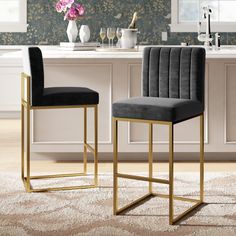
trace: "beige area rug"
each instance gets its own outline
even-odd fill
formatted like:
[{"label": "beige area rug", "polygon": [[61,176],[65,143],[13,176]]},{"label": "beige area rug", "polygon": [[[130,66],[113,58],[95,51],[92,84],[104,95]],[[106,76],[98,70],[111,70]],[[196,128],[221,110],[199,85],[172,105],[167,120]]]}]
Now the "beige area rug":
[{"label": "beige area rug", "polygon": [[[168,200],[163,199],[153,198],[141,205],[125,213],[125,215],[117,216],[112,215],[112,175],[100,175],[100,188],[96,189],[46,193],[33,193],[29,194],[25,193],[22,183],[17,174],[4,173],[0,173],[0,235],[15,235],[19,236],[34,235],[40,235],[45,236],[49,235],[66,236],[72,235],[95,236],[128,236],[137,235],[141,236],[150,235],[162,235],[171,236],[175,235],[208,236],[236,236],[236,174],[218,173],[207,173],[205,181],[205,199],[206,203],[189,217],[180,222],[174,226],[168,226]],[[196,197],[198,188],[197,187],[198,177],[197,173],[178,173],[175,177],[175,194],[182,194],[189,196]],[[147,192],[147,184],[143,182],[120,180],[120,205],[133,199]],[[176,206],[175,211],[178,213],[186,209],[188,205],[179,201],[175,201]],[[163,193],[168,191],[168,187],[161,185],[155,185],[154,190]],[[86,183],[90,180],[87,178],[78,182],[73,179],[70,180],[71,184]],[[53,185],[61,184],[63,180],[57,180],[53,179]],[[157,176],[167,178],[166,174]]]}]

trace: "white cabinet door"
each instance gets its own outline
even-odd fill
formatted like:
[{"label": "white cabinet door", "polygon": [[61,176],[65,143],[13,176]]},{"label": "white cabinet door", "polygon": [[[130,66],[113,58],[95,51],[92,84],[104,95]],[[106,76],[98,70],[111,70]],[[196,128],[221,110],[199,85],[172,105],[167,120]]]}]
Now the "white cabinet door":
[{"label": "white cabinet door", "polygon": [[236,64],[234,63],[230,63],[225,65],[225,94],[224,92],[225,99],[224,120],[224,142],[227,147],[228,145],[228,148],[232,149],[232,146],[236,147],[236,75]]},{"label": "white cabinet door", "polygon": [[20,90],[21,92],[20,86],[21,82],[20,81],[20,73],[22,72],[22,68],[20,67],[10,67],[6,66],[2,67],[1,65],[0,70],[0,112],[19,111],[20,111]]},{"label": "white cabinet door", "polygon": [[[97,63],[72,60],[71,63],[65,62],[45,62],[45,87],[59,87],[66,86],[71,87],[86,87],[94,90],[99,93],[99,102],[98,111],[99,117],[98,121],[99,127],[99,145],[107,146],[111,146],[112,139],[111,134],[111,115],[112,93],[112,63]],[[32,121],[33,119],[32,140],[32,150],[36,152],[77,152],[83,150],[83,114],[83,109],[59,109],[55,110],[37,110],[33,112]],[[94,138],[94,116],[93,109],[89,108],[88,111],[88,142],[93,142]]]}]

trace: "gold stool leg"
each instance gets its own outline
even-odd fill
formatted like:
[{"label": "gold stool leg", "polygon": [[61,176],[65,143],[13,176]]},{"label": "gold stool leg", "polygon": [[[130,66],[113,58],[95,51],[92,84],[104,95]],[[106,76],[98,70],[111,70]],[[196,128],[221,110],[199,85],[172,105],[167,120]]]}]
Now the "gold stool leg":
[{"label": "gold stool leg", "polygon": [[87,145],[86,147],[87,141],[87,107],[84,107],[84,151],[83,155],[84,167],[84,174],[87,174]]},{"label": "gold stool leg", "polygon": [[21,108],[21,177],[24,182],[24,107],[22,103]]},{"label": "gold stool leg", "polygon": [[[149,179],[153,178],[153,124],[151,123],[149,123]],[[153,184],[150,180],[149,183],[149,192],[151,195],[152,191],[152,186]]]},{"label": "gold stool leg", "polygon": [[174,159],[174,147],[173,138],[174,132],[173,127],[173,123],[169,124],[169,223],[171,226],[174,222],[173,223],[174,217],[174,201],[173,197],[174,193],[174,163],[173,165]]},{"label": "gold stool leg", "polygon": [[27,132],[26,130],[27,135],[26,139],[27,153],[26,157],[27,161],[26,166],[27,164],[27,168],[26,175],[27,173],[26,180],[27,192],[30,192],[31,191],[30,182],[30,109],[28,104],[27,106],[27,126],[26,128]]},{"label": "gold stool leg", "polygon": [[[190,201],[195,203],[194,205],[184,212],[175,218],[174,217],[174,208],[173,201],[174,197],[173,193],[174,181],[173,175],[174,171],[173,161],[174,163],[173,157],[174,153],[173,142],[173,136],[174,134],[173,129],[173,125],[170,125],[169,129],[170,137],[170,150],[169,169],[170,167],[169,173],[170,177],[169,190],[170,210],[170,214],[169,218],[170,224],[174,224],[175,223],[191,212],[203,203],[204,199],[204,114],[201,114],[200,117],[200,200],[193,199],[189,199]],[[186,200],[186,197],[181,199]]]},{"label": "gold stool leg", "polygon": [[204,115],[203,113],[200,117],[200,201],[203,202],[204,202]]},{"label": "gold stool leg", "polygon": [[118,180],[117,176],[118,172],[118,120],[117,120],[113,118],[113,144],[114,152],[113,169],[113,204],[113,214],[115,215],[117,214],[118,206]]},{"label": "gold stool leg", "polygon": [[94,179],[95,177],[94,185],[97,186],[98,184],[98,111],[97,104],[94,109],[94,146],[95,144],[94,151]]}]

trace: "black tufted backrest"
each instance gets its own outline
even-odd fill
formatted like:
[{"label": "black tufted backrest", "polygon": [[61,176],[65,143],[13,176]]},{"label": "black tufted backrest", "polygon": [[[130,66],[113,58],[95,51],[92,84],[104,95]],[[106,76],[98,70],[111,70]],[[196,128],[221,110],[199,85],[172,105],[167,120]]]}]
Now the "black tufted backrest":
[{"label": "black tufted backrest", "polygon": [[37,47],[26,47],[24,51],[24,67],[25,73],[29,74],[31,77],[31,105],[34,105],[39,103],[42,97],[44,89],[44,72],[43,59],[41,50]]},{"label": "black tufted backrest", "polygon": [[198,47],[148,47],[144,49],[143,60],[143,96],[155,97],[170,98],[175,98],[190,99],[199,101],[204,103],[204,90],[205,68],[205,49]]}]

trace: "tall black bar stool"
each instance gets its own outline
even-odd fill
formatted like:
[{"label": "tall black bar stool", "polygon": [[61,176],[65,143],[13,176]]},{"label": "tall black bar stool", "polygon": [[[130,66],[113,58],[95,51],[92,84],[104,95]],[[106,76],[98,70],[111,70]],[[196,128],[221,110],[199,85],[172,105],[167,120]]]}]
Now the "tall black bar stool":
[{"label": "tall black bar stool", "polygon": [[[143,96],[120,101],[113,104],[113,123],[114,145],[114,196],[113,209],[115,215],[120,214],[126,210],[139,204],[145,199],[155,196],[169,198],[169,223],[174,224],[204,202],[204,91],[205,69],[205,48],[177,47],[148,47],[144,49],[142,78]],[[200,200],[183,197],[174,196],[174,125],[195,117],[200,117]],[[119,173],[118,168],[118,121],[137,122],[147,123],[149,127],[149,177],[144,177]],[[153,178],[153,124],[167,125],[169,129],[169,180]],[[119,209],[118,198],[118,178],[137,180],[149,182],[149,190],[146,195]],[[173,200],[180,200],[195,203],[192,207],[175,218]],[[152,182],[169,185],[169,195],[153,193]]]},{"label": "tall black bar stool", "polygon": [[[98,112],[99,94],[91,89],[82,87],[52,87],[44,88],[44,71],[43,60],[41,50],[37,47],[25,47],[23,51],[24,73],[22,73],[21,82],[21,113],[22,121],[21,125],[22,139],[22,145],[21,160],[22,164],[21,175],[23,181],[27,192],[40,192],[62,190],[67,190],[96,187],[98,183]],[[30,167],[31,160],[30,155],[30,121],[31,123],[30,114],[31,110],[48,109],[64,109],[66,108],[82,108],[84,111],[84,172],[82,173],[64,174],[31,176]],[[83,186],[72,186],[49,188],[40,188],[36,189],[32,187],[31,182],[32,179],[58,178],[67,177],[73,177],[82,176],[87,174],[87,152],[89,149],[94,155],[94,184]],[[94,147],[93,147],[87,143],[87,108],[94,108]],[[26,129],[26,172],[25,169],[25,127]],[[25,113],[27,118],[25,123]]]}]

